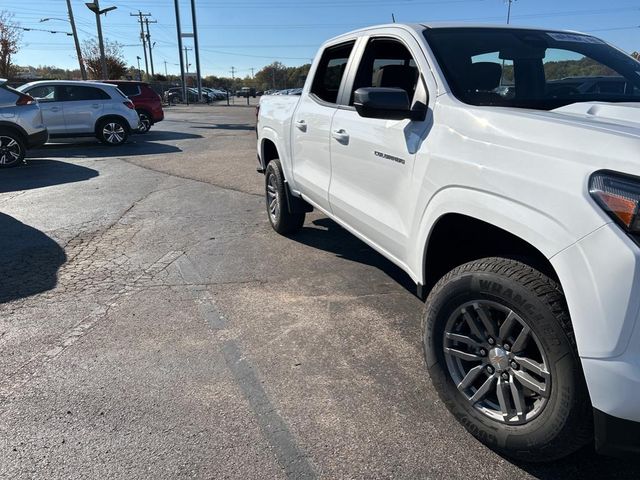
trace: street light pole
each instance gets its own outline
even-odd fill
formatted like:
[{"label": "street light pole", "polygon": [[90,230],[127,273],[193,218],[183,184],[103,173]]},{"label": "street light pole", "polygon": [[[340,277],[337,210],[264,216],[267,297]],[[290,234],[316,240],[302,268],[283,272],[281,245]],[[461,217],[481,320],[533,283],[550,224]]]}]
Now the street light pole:
[{"label": "street light pole", "polygon": [[137,60],[138,70],[139,77],[138,80],[141,81],[142,79],[142,74],[140,64],[141,57],[140,56],[136,56]]},{"label": "street light pole", "polygon": [[97,29],[100,53],[101,57],[101,65],[102,75],[103,79],[108,79],[108,71],[105,53],[101,22],[100,16],[110,11],[117,9],[117,7],[113,6],[100,10],[99,4],[99,0],[95,0],[91,2],[84,3],[91,11],[93,11],[96,17]]},{"label": "street light pole", "polygon": [[179,5],[179,0],[174,0],[176,19],[178,50],[180,61],[180,69],[182,84],[183,98],[187,98],[186,82],[183,57],[182,52],[183,45],[182,44],[182,37],[180,20]]},{"label": "street light pole", "polygon": [[194,43],[196,66],[196,75],[198,96],[198,100],[202,102],[202,82],[201,77],[202,77],[200,64],[199,43],[197,29],[197,20],[195,6],[195,0],[191,0],[192,20]]},{"label": "street light pole", "polygon": [[68,15],[74,39],[75,46],[78,59],[81,76],[82,80],[87,80],[87,76],[85,67],[82,56],[79,40],[77,32],[71,4],[71,0],[66,0],[68,12]]}]

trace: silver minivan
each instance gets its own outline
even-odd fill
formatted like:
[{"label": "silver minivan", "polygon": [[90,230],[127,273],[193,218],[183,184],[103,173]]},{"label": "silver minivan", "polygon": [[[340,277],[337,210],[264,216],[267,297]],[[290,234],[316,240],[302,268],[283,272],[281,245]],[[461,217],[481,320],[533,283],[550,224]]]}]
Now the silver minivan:
[{"label": "silver minivan", "polygon": [[132,102],[114,85],[104,83],[77,81],[38,81],[23,85],[17,89],[30,95],[38,100],[50,138],[60,138],[94,136],[107,145],[120,145],[125,143],[130,133],[136,131],[139,125],[139,117]]}]

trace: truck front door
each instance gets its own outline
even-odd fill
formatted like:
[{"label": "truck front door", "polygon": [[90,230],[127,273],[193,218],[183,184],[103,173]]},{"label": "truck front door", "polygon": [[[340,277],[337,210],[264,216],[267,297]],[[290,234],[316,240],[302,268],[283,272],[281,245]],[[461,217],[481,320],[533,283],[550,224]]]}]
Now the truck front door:
[{"label": "truck front door", "polygon": [[[332,175],[330,190],[330,206],[334,215],[396,259],[405,261],[410,230],[415,212],[418,185],[413,182],[416,154],[427,139],[432,120],[430,113],[424,121],[394,120],[361,117],[353,107],[353,95],[356,89],[367,87],[380,87],[401,88],[406,90],[411,104],[419,102],[425,105],[429,102],[426,87],[412,51],[420,51],[416,43],[410,52],[408,40],[384,36],[369,38],[351,87],[342,100],[346,107],[338,110],[334,117],[331,129],[332,139],[331,143]],[[420,156],[421,161],[427,156]]]}]

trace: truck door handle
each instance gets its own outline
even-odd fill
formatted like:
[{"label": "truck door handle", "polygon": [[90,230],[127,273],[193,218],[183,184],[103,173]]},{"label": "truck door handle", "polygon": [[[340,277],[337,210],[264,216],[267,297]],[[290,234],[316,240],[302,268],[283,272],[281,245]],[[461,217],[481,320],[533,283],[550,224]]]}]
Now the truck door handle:
[{"label": "truck door handle", "polygon": [[344,144],[348,144],[349,140],[349,136],[347,132],[343,129],[339,129],[341,130],[334,130],[332,133],[332,137],[340,143]]},{"label": "truck door handle", "polygon": [[98,104],[92,104],[91,107],[95,109],[97,109],[101,106]]},{"label": "truck door handle", "polygon": [[299,120],[295,122],[295,125],[300,131],[305,132],[307,131],[307,125],[305,121],[303,120]]},{"label": "truck door handle", "polygon": [[60,107],[52,107],[51,106],[50,111],[55,112],[56,112],[60,111]]}]

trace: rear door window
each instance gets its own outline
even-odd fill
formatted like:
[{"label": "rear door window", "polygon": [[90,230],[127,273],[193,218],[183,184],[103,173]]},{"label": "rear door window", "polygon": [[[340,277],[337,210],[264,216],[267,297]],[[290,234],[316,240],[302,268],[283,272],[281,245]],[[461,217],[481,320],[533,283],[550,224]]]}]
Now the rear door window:
[{"label": "rear door window", "polygon": [[328,47],[324,52],[321,59],[312,84],[311,90],[311,94],[326,102],[334,104],[337,102],[338,95],[342,81],[355,41],[351,41],[337,46]]},{"label": "rear door window", "polygon": [[53,85],[40,85],[42,86],[37,86],[29,90],[27,93],[41,103],[54,102],[58,100],[56,92],[57,88]]},{"label": "rear door window", "polygon": [[77,86],[66,86],[62,87],[64,91],[64,101],[84,101],[107,100],[111,98],[108,94],[99,88],[84,86]]}]

